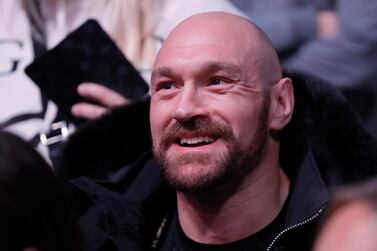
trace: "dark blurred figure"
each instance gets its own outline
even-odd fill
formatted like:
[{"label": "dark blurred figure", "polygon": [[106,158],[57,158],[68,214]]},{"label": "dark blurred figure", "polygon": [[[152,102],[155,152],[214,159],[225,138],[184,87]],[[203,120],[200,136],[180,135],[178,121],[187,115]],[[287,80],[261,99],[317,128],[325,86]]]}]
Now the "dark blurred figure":
[{"label": "dark blurred figure", "polygon": [[77,251],[82,250],[80,233],[64,193],[63,186],[54,174],[49,166],[44,160],[30,145],[14,135],[4,132],[0,132],[0,250],[7,251],[33,250],[72,251]]}]

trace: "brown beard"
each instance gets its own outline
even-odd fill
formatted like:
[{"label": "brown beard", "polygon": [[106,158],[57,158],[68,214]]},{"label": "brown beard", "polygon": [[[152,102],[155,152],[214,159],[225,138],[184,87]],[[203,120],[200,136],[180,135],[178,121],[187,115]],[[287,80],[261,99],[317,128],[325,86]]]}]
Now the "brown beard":
[{"label": "brown beard", "polygon": [[[164,171],[165,177],[172,187],[179,191],[186,193],[192,193],[208,191],[217,188],[233,178],[236,174],[243,173],[247,173],[254,169],[259,163],[262,157],[268,135],[268,131],[267,122],[269,110],[269,99],[265,97],[260,114],[258,116],[258,125],[252,140],[246,149],[242,149],[236,139],[229,124],[222,124],[213,121],[207,117],[196,117],[189,121],[185,122],[177,122],[167,129],[163,136],[160,144],[153,146],[153,152],[155,159]],[[208,135],[220,138],[224,141],[227,150],[214,157],[209,154],[192,153],[174,157],[175,158],[167,158],[167,151],[171,144],[184,132],[193,132],[198,135]],[[199,164],[209,168],[202,168],[196,171],[195,175],[186,175],[185,172],[188,164]],[[246,175],[238,175],[243,178]]]}]

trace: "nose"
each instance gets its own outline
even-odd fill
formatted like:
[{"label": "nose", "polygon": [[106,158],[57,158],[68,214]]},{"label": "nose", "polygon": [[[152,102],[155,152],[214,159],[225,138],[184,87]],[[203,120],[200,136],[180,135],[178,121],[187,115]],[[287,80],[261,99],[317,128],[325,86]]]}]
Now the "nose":
[{"label": "nose", "polygon": [[186,122],[196,117],[207,116],[207,109],[206,109],[204,97],[201,96],[199,87],[192,85],[186,84],[180,91],[178,97],[178,101],[173,113],[173,118],[181,122]]}]

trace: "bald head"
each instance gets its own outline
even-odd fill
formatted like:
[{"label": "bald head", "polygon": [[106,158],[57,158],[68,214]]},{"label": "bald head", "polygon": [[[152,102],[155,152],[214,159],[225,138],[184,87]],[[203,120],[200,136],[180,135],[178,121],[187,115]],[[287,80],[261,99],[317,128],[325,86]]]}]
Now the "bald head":
[{"label": "bald head", "polygon": [[[241,63],[248,68],[249,80],[254,80],[256,77],[263,82],[271,83],[280,79],[282,75],[278,57],[271,43],[264,33],[254,24],[242,17],[233,14],[222,12],[208,12],[195,15],[188,18],[175,27],[169,35],[163,45],[157,58],[156,66],[158,66],[160,57],[171,50],[177,49],[192,48],[199,46],[208,46],[209,49],[212,46],[220,46],[225,50],[221,51],[225,54],[229,53],[226,57],[232,56],[236,63]],[[196,55],[190,55],[191,58]]]}]

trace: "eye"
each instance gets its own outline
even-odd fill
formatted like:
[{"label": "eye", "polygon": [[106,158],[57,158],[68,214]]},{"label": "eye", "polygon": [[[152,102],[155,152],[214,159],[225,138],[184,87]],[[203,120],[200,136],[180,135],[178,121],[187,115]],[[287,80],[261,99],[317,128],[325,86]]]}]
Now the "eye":
[{"label": "eye", "polygon": [[213,77],[215,78],[211,78],[210,81],[210,85],[219,85],[224,84],[232,82],[231,81],[221,77]]},{"label": "eye", "polygon": [[165,90],[169,90],[176,89],[176,86],[174,82],[168,81],[166,82],[161,82],[156,84],[155,86],[155,90],[154,90],[155,92]]},{"label": "eye", "polygon": [[164,89],[167,90],[172,89],[176,86],[173,85],[173,83],[169,82],[165,83],[162,83],[160,87],[160,89]]},{"label": "eye", "polygon": [[215,78],[211,80],[211,85],[219,85],[223,83],[223,81],[222,80],[218,78]]}]

